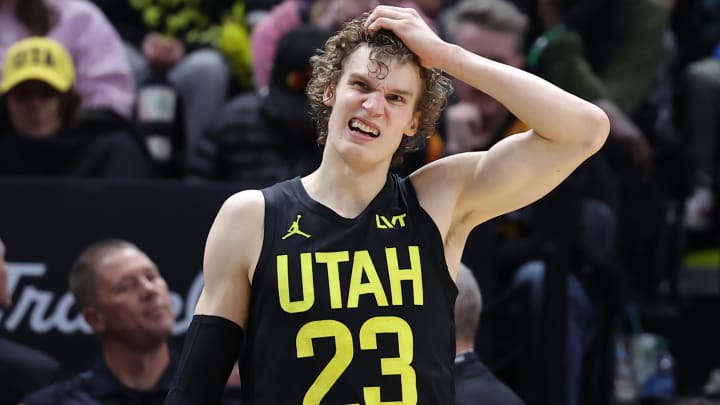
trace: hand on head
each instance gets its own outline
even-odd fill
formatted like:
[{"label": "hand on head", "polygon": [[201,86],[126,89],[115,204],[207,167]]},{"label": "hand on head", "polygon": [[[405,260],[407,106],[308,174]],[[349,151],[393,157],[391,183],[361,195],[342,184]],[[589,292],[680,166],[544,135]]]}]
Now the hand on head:
[{"label": "hand on head", "polygon": [[393,32],[396,36],[402,40],[409,49],[419,57],[421,65],[426,68],[435,68],[439,66],[443,56],[438,50],[444,42],[427,24],[415,9],[380,5],[375,8],[368,17],[365,26],[372,33],[385,29]]}]

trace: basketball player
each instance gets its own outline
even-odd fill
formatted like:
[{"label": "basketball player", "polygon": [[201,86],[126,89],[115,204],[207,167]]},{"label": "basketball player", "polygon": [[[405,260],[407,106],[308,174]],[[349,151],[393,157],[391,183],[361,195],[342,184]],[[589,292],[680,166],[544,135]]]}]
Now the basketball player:
[{"label": "basketball player", "polygon": [[[280,183],[263,190],[247,190],[230,197],[220,210],[207,239],[204,264],[205,285],[185,341],[178,377],[165,404],[215,404],[235,360],[240,357],[244,404],[451,404],[454,400],[452,369],[454,358],[453,306],[457,290],[453,282],[468,232],[485,220],[529,204],[549,192],[603,145],[609,130],[608,118],[600,109],[528,73],[475,55],[440,39],[414,10],[380,5],[368,15],[351,22],[326,43],[324,52],[313,59],[314,71],[308,88],[324,153],[320,167],[310,175]],[[431,130],[452,88],[441,70],[497,99],[533,130],[505,138],[486,152],[461,153],[434,162],[403,179],[389,173],[390,163]]]}]

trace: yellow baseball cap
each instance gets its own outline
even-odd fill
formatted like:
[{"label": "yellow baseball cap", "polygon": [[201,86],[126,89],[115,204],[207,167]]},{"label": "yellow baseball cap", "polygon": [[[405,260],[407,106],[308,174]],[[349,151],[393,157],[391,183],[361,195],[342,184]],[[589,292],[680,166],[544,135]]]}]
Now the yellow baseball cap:
[{"label": "yellow baseball cap", "polygon": [[72,86],[75,79],[75,69],[71,56],[61,43],[46,37],[30,37],[14,43],[6,53],[0,86],[0,93],[6,93],[19,84],[29,80],[39,80],[47,83],[60,92],[67,92]]}]

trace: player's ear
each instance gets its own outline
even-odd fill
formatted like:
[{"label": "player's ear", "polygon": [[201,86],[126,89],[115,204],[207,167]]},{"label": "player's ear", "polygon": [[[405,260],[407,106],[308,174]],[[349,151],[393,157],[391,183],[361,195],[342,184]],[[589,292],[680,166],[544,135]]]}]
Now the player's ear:
[{"label": "player's ear", "polygon": [[323,103],[328,107],[333,107],[335,102],[335,91],[334,86],[332,86],[328,85],[323,93]]},{"label": "player's ear", "polygon": [[416,134],[420,124],[421,120],[421,111],[417,111],[413,114],[413,118],[412,118],[404,132],[404,135],[409,136],[413,136]]}]

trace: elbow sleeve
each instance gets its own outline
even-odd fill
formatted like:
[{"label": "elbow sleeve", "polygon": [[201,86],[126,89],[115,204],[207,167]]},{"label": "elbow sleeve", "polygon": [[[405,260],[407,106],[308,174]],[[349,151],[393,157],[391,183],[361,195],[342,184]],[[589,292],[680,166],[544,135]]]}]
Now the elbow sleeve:
[{"label": "elbow sleeve", "polygon": [[186,333],[182,352],[173,382],[164,403],[170,405],[219,404],[228,378],[234,364],[238,358],[244,334],[243,329],[235,323],[222,317],[205,315],[195,315]]}]

